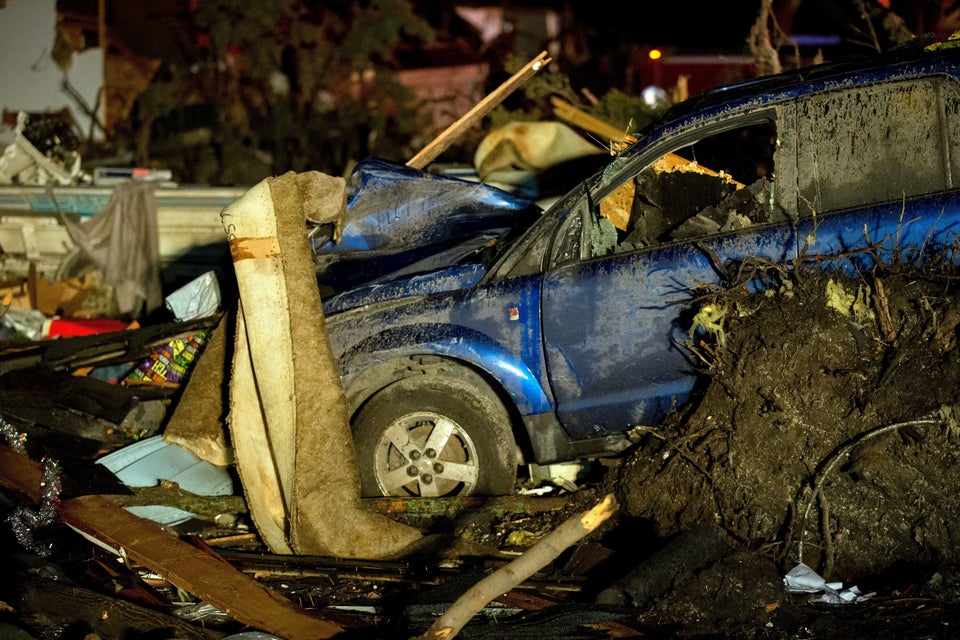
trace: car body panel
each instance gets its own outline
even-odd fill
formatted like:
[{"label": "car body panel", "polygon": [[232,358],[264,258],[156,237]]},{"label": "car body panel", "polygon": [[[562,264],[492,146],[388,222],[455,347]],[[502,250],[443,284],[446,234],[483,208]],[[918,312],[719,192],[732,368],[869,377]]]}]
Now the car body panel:
[{"label": "car body panel", "polygon": [[539,278],[533,276],[499,283],[495,286],[454,291],[448,295],[410,296],[397,303],[365,307],[331,316],[328,320],[328,332],[335,353],[339,354],[344,385],[348,390],[364,370],[390,362],[401,362],[409,356],[429,354],[471,364],[497,380],[521,413],[541,413],[552,409],[543,362],[541,338],[535,328],[539,326]]},{"label": "car body panel", "polygon": [[[693,320],[703,295],[717,290],[730,270],[749,259],[784,267],[804,263],[855,274],[897,257],[920,261],[953,250],[960,233],[960,106],[960,51],[931,53],[918,50],[862,61],[808,68],[696,96],[672,109],[636,137],[637,141],[533,220],[527,209],[522,224],[484,229],[382,274],[371,283],[325,300],[329,333],[352,407],[400,377],[411,375],[418,358],[436,358],[440,367],[461,365],[482,372],[530,434],[536,462],[554,462],[566,453],[605,454],[621,448],[624,434],[637,425],[656,425],[670,412],[689,400],[700,377],[687,344],[698,338]],[[702,161],[713,153],[739,158],[738,150],[723,145],[737,136],[746,144],[762,143],[754,177],[746,180]],[[629,193],[630,226],[638,214],[661,225],[654,241],[632,226],[618,227],[604,207]],[[754,290],[766,286],[765,281],[749,280],[740,284]],[[667,169],[660,161],[670,157],[683,161]],[[885,123],[901,119],[895,130]]]},{"label": "car body panel", "polygon": [[418,263],[421,270],[444,266],[459,258],[458,250],[468,253],[475,250],[477,242],[487,242],[518,226],[527,226],[533,216],[539,215],[540,209],[532,200],[485,184],[431,174],[377,158],[367,158],[359,163],[352,173],[346,212],[339,239],[334,241],[332,230],[325,226],[315,227],[308,236],[320,285],[341,291],[360,285]]},{"label": "car body panel", "polygon": [[[826,268],[833,266],[853,275],[874,269],[878,260],[887,263],[899,259],[919,266],[938,255],[954,254],[960,231],[960,190],[946,193],[829,214],[816,219],[804,219],[799,225],[799,237],[806,240],[805,255],[808,262],[815,261]],[[876,249],[871,252],[855,251],[863,246],[871,246]],[[834,256],[844,256],[841,260]]]},{"label": "car body panel", "polygon": [[719,284],[720,276],[711,260],[710,252],[727,262],[759,256],[778,263],[794,258],[796,242],[793,229],[777,225],[751,232],[714,238],[697,247],[687,244],[677,244],[561,267],[545,275],[543,303],[543,330],[549,368],[560,419],[574,439],[625,431],[635,425],[654,425],[669,412],[685,402],[697,378],[684,344],[690,340],[690,300],[694,287]]}]

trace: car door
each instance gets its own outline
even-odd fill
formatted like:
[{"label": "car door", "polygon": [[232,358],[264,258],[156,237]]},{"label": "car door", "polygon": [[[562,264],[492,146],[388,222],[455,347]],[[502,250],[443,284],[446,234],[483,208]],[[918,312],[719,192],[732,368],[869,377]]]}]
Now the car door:
[{"label": "car door", "polygon": [[865,272],[875,267],[877,258],[889,264],[894,259],[927,259],[949,246],[957,235],[960,198],[957,189],[960,142],[958,116],[960,109],[960,85],[954,77],[938,76],[925,78],[891,81],[823,93],[798,100],[798,150],[801,229],[805,253],[822,264],[820,256],[838,254],[845,256],[838,267]]},{"label": "car door", "polygon": [[[541,303],[546,360],[559,418],[573,439],[605,435],[659,422],[667,412],[686,401],[697,383],[697,365],[689,348],[697,297],[719,282],[723,269],[734,261],[761,258],[778,263],[794,258],[797,248],[794,180],[778,187],[776,175],[793,175],[795,159],[792,144],[778,144],[777,130],[789,129],[789,107],[767,110],[760,119],[754,114],[741,123],[735,119],[703,128],[698,138],[660,145],[662,151],[639,171],[627,171],[608,189],[580,201],[583,230],[559,229],[545,274]],[[749,145],[761,145],[764,162],[740,162]]]}]

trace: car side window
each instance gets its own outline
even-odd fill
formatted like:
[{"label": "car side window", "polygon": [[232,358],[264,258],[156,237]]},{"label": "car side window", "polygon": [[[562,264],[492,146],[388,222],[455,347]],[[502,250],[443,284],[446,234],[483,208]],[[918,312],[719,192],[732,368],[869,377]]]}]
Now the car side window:
[{"label": "car side window", "polygon": [[833,92],[800,100],[797,106],[798,138],[798,180],[801,216],[902,199],[950,188],[949,156],[944,134],[944,118],[936,83],[946,84],[945,80],[924,79],[880,84],[874,86]]},{"label": "car side window", "polygon": [[945,150],[948,160],[950,188],[960,187],[960,83],[953,78],[946,78],[937,82],[944,110],[944,121],[946,129],[945,136]]},{"label": "car side window", "polygon": [[777,126],[773,120],[752,121],[748,124],[707,135],[661,156],[600,201],[597,211],[598,227],[608,226],[616,229],[616,243],[594,245],[594,256],[643,248],[668,242],[693,240],[709,235],[786,219],[786,214],[779,205],[775,183],[775,165],[779,160]]}]

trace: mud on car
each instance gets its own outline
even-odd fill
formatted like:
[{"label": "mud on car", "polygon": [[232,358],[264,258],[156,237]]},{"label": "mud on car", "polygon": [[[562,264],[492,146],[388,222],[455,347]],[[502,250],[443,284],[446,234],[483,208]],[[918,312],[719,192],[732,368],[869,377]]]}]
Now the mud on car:
[{"label": "mud on car", "polygon": [[[475,228],[425,254],[395,249],[396,266],[382,256],[375,278],[324,297],[327,327],[351,410],[363,495],[416,496],[512,493],[520,462],[543,464],[616,454],[628,446],[633,428],[655,425],[694,396],[699,375],[686,346],[698,330],[693,291],[721,283],[725,267],[756,257],[780,264],[799,259],[837,268],[868,269],[893,254],[919,261],[952,248],[960,228],[960,49],[920,40],[907,48],[870,58],[813,66],[703,93],[673,107],[635,137],[635,142],[546,210],[531,216],[528,208],[503,196],[514,217],[495,216],[491,234]],[[386,198],[375,217],[380,232],[411,218],[398,199]],[[442,214],[443,187],[430,206],[419,205],[415,217],[435,231],[455,222]],[[362,202],[362,189],[349,206]]]}]

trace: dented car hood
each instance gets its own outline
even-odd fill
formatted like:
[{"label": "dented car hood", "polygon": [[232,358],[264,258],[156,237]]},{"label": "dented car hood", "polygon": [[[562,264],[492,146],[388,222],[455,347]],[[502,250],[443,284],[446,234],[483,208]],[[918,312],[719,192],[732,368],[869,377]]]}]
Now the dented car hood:
[{"label": "dented car hood", "polygon": [[368,158],[357,165],[351,176],[347,197],[347,210],[339,241],[334,241],[332,225],[316,227],[308,235],[320,286],[330,292],[340,292],[385,278],[430,271],[458,264],[511,231],[528,226],[542,211],[534,201],[485,184],[428,173],[378,158]]}]

